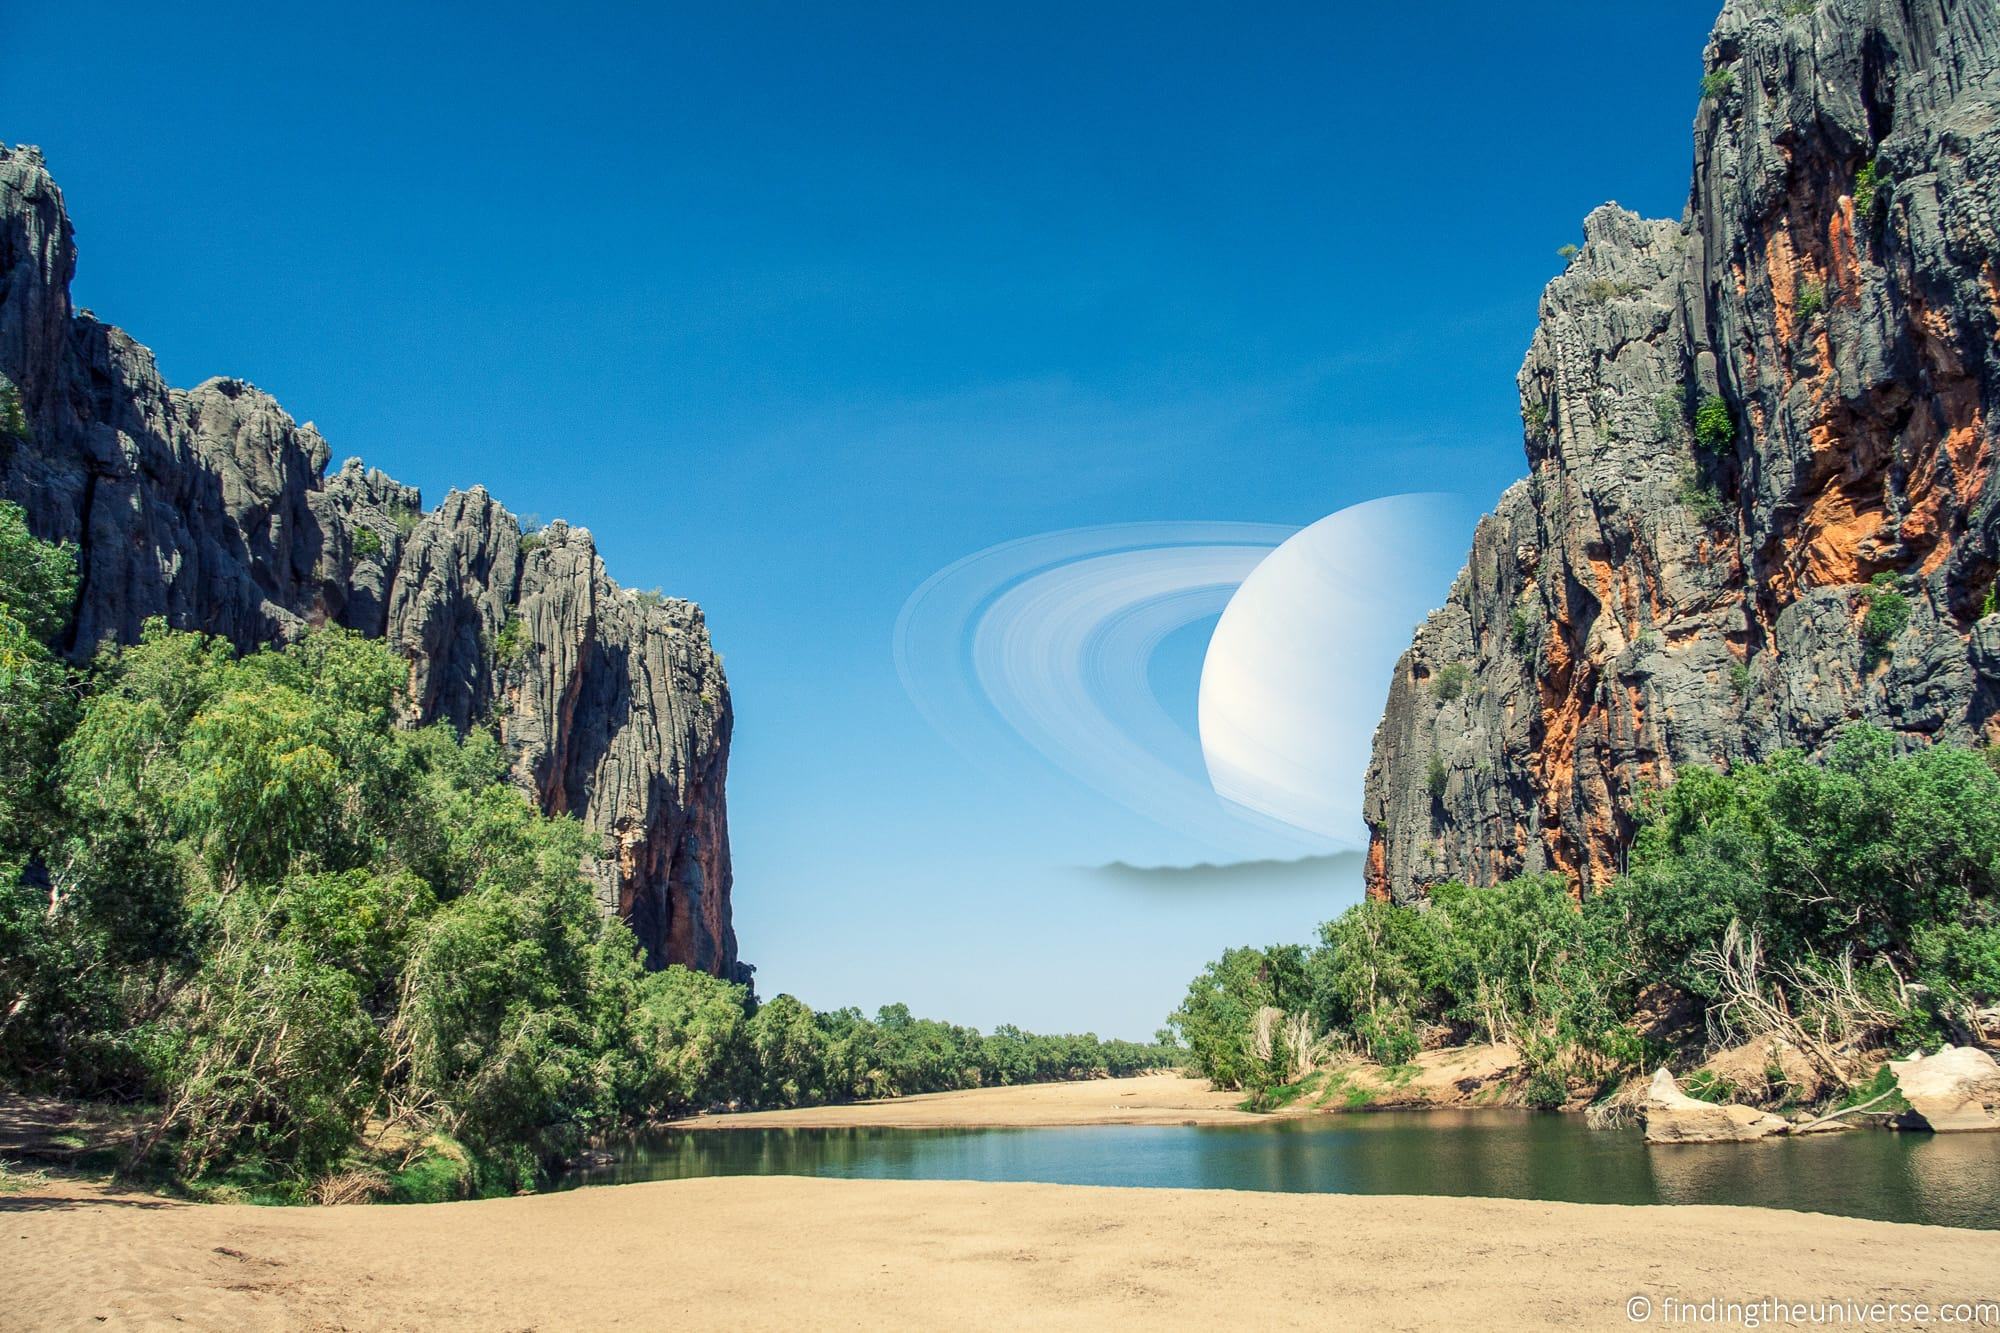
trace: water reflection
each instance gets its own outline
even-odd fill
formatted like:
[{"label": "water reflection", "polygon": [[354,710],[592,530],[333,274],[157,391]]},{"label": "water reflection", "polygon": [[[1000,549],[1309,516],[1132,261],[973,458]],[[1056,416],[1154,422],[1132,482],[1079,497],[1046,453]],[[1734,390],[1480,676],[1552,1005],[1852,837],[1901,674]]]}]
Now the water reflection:
[{"label": "water reflection", "polygon": [[1485,1110],[1314,1117],[1246,1126],[1125,1126],[976,1130],[748,1130],[666,1131],[638,1137],[614,1149],[610,1163],[573,1172],[565,1186],[735,1174],[771,1174],[904,1179],[957,1179],[1316,1192],[1470,1195],[1631,1204],[1692,1203],[1765,1205],[1904,1221],[2000,1228],[2000,1135],[1904,1135],[1868,1130],[1742,1145],[1646,1145],[1635,1130],[1591,1131],[1576,1116]]}]

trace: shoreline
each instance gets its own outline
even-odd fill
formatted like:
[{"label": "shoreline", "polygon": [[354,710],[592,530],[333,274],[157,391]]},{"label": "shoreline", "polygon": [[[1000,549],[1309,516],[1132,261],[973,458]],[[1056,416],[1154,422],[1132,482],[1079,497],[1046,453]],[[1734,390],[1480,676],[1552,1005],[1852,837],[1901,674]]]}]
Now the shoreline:
[{"label": "shoreline", "polygon": [[1284,1104],[1256,1110],[1245,1109],[1248,1093],[1214,1090],[1207,1080],[1167,1071],[1108,1078],[1010,1085],[796,1108],[706,1113],[658,1123],[654,1128],[687,1130],[888,1128],[907,1129],[981,1129],[1153,1124],[1194,1126],[1266,1123],[1274,1119],[1365,1110],[1495,1108],[1518,1106],[1519,1053],[1506,1045],[1452,1047],[1425,1053],[1399,1071],[1352,1061],[1316,1076],[1310,1092]]},{"label": "shoreline", "polygon": [[888,1128],[905,1129],[981,1129],[1152,1124],[1185,1125],[1244,1124],[1268,1121],[1272,1114],[1241,1109],[1246,1094],[1213,1090],[1206,1081],[1168,1071],[1121,1077],[1009,1085],[795,1108],[706,1113],[658,1123],[657,1128],[683,1130]]},{"label": "shoreline", "polygon": [[1034,1184],[739,1176],[635,1184],[455,1204],[298,1209],[186,1204],[52,1183],[0,1199],[0,1306],[27,1327],[114,1327],[184,1322],[207,1327],[489,1328],[941,1326],[1092,1327],[1138,1319],[1171,1327],[1258,1325],[1296,1327],[1451,1325],[1498,1328],[1625,1326],[1629,1299],[1907,1301],[1990,1299],[1990,1275],[2000,1268],[2000,1233],[1754,1208],[1577,1204],[1482,1198],[1297,1194]]}]

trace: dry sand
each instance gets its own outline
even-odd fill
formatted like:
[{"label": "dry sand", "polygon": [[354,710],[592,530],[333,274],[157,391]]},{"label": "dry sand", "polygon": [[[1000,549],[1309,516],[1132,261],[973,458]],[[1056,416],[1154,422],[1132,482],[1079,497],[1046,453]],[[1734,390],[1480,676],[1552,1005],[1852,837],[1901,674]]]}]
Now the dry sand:
[{"label": "dry sand", "polygon": [[[1752,1209],[1612,1206],[1424,1197],[1305,1195],[1018,1184],[727,1177],[584,1189],[562,1194],[427,1206],[286,1209],[176,1203],[59,1178],[0,1199],[0,1329],[152,1327],[356,1329],[1046,1327],[1625,1328],[1628,1298],[1829,1300],[1952,1300],[2000,1296],[2000,1234]],[[1252,1118],[1198,1081],[1163,1077],[986,1090],[833,1108],[705,1118],[705,1127],[1221,1123]]]},{"label": "dry sand", "polygon": [[679,1127],[710,1129],[751,1128],[999,1128],[1105,1124],[1212,1124],[1257,1122],[1269,1118],[1239,1109],[1244,1093],[1212,1091],[1206,1081],[1164,1073],[1123,1078],[985,1088],[820,1107],[707,1115],[677,1122]]},{"label": "dry sand", "polygon": [[[1244,1093],[1212,1091],[1207,1082],[1168,1072],[1123,1078],[985,1088],[820,1107],[706,1115],[676,1122],[684,1128],[874,1128],[1034,1127],[1107,1124],[1223,1124],[1267,1121],[1271,1114],[1242,1111]],[[1394,1070],[1358,1062],[1332,1069],[1318,1090],[1274,1114],[1299,1115],[1347,1109],[1348,1101],[1375,1107],[1453,1106],[1503,1103],[1512,1099],[1510,1079],[1520,1070],[1519,1052],[1507,1045],[1472,1045],[1422,1053],[1413,1065]]]},{"label": "dry sand", "polygon": [[474,1328],[478,1329],[1004,1327],[1625,1328],[1628,1298],[1913,1299],[1992,1297],[2000,1285],[2000,1235],[1751,1209],[1594,1206],[1516,1201],[1098,1188],[1046,1185],[733,1177],[586,1189],[562,1194],[432,1206],[275,1209],[98,1196],[77,1187],[0,1198],[0,1324],[8,1328]]}]

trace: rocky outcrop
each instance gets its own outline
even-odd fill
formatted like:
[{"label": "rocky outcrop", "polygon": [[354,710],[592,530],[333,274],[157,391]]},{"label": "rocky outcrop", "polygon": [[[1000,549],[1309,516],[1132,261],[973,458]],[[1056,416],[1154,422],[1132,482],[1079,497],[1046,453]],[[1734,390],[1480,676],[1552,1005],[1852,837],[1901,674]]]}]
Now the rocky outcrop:
[{"label": "rocky outcrop", "polygon": [[0,393],[18,397],[25,433],[0,433],[0,495],[24,506],[36,534],[76,545],[82,579],[68,646],[80,658],[106,642],[132,642],[149,616],[225,637],[241,648],[282,640],[326,622],[389,640],[409,661],[412,720],[494,725],[510,754],[515,778],[550,813],[572,814],[605,836],[605,855],[590,867],[603,903],[630,922],[654,967],[675,961],[725,976],[742,975],[730,918],[731,874],[723,792],[732,717],[727,687],[698,606],[620,588],[609,579],[587,530],[557,523],[532,533],[481,489],[453,493],[427,513],[417,492],[351,460],[329,475],[330,448],[311,424],[297,425],[271,397],[240,381],[214,379],[188,391],[165,386],[146,348],[69,303],[76,251],[61,196],[34,148],[0,149]]},{"label": "rocky outcrop", "polygon": [[1663,1067],[1657,1070],[1648,1088],[1644,1105],[1646,1142],[1653,1143],[1706,1143],[1751,1141],[1787,1132],[1789,1127],[1783,1119],[1750,1106],[1702,1101],[1681,1091],[1671,1073]]},{"label": "rocky outcrop", "polygon": [[[1468,565],[1397,667],[1366,783],[1370,893],[1407,901],[1447,878],[1479,883],[1550,869],[1587,888],[1619,872],[1638,794],[1686,768],[1826,745],[1843,724],[1867,719],[1914,745],[2000,736],[2000,616],[1993,613],[2000,524],[1992,462],[2000,384],[2000,8],[1967,0],[1823,0],[1814,6],[1729,0],[1708,44],[1690,203],[1680,222],[1650,221],[1609,205],[1586,218],[1582,249],[1547,289],[1519,382],[1530,472],[1478,527]],[[1891,609],[1863,628],[1874,602]]]},{"label": "rocky outcrop", "polygon": [[1907,1127],[1941,1132],[2000,1131],[2000,1065],[1993,1057],[1974,1047],[1946,1047],[1930,1057],[1915,1053],[1904,1060],[1888,1062],[1899,1092],[1910,1108],[1898,1118]]}]

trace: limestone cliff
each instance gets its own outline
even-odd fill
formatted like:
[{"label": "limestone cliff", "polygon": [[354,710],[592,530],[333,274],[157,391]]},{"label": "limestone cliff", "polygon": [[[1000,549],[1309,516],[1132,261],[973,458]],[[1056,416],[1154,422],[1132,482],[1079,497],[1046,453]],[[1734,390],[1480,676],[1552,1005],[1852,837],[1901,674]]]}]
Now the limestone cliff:
[{"label": "limestone cliff", "polygon": [[1406,900],[1445,878],[1481,883],[1546,868],[1595,885],[1619,870],[1637,795],[1686,768],[1824,745],[1844,723],[1868,719],[1913,744],[1994,737],[2000,726],[2000,621],[1993,598],[2000,534],[1993,460],[2000,379],[2000,11],[1992,0],[1729,0],[1708,43],[1690,200],[1681,222],[1649,221],[1609,205],[1586,218],[1583,249],[1548,287],[1519,382],[1530,472],[1479,525],[1467,567],[1397,667],[1366,783],[1370,893]]},{"label": "limestone cliff", "polygon": [[336,623],[391,642],[409,661],[412,719],[494,724],[511,755],[514,777],[548,812],[572,814],[605,836],[605,857],[589,866],[603,902],[631,923],[654,967],[676,961],[722,975],[738,975],[723,785],[732,717],[724,674],[697,606],[621,589],[609,579],[587,531],[558,522],[534,534],[478,487],[424,513],[418,493],[352,460],[328,476],[329,446],[310,424],[298,425],[268,396],[241,381],[213,379],[189,391],[165,386],[146,347],[70,304],[76,249],[61,195],[35,149],[0,149],[0,390],[19,397],[22,431],[0,431],[0,495],[24,506],[37,535],[76,544],[82,581],[68,647],[81,658],[103,643],[133,641],[148,616],[227,637],[240,648],[283,640],[314,624]]}]

